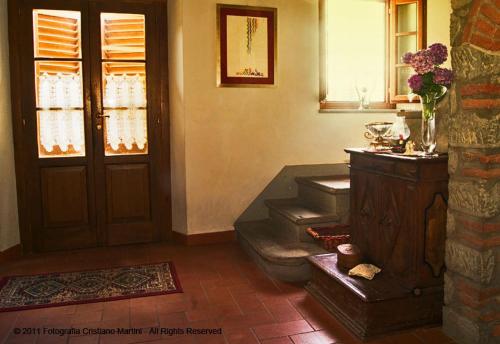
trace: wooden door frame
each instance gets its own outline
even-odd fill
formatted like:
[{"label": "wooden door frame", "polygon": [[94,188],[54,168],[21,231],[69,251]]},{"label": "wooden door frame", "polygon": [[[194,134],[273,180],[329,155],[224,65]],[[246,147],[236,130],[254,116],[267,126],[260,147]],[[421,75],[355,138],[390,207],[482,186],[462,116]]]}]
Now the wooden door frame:
[{"label": "wooden door frame", "polygon": [[[33,162],[28,148],[32,143],[33,138],[23,134],[26,121],[23,117],[24,110],[23,101],[23,66],[20,57],[23,53],[22,49],[23,33],[23,27],[20,21],[22,7],[32,1],[28,0],[8,0],[9,55],[10,71],[11,101],[14,147],[19,226],[22,247],[25,254],[32,253],[35,248],[35,234],[33,228],[33,220],[30,209],[32,203],[39,200],[33,200],[32,196],[36,191],[30,190],[29,175]],[[156,117],[160,119],[161,135],[159,139],[161,148],[157,174],[161,197],[150,201],[159,203],[158,208],[163,210],[159,213],[160,218],[158,231],[161,241],[170,240],[172,236],[172,215],[170,153],[170,128],[168,88],[168,61],[167,0],[65,0],[71,3],[83,5],[87,13],[91,2],[109,2],[118,3],[123,2],[154,6],[159,19],[157,23],[160,36],[157,42],[160,56],[159,67],[161,76],[160,81],[160,112]],[[89,141],[94,142],[92,137],[87,137],[87,147]]]}]

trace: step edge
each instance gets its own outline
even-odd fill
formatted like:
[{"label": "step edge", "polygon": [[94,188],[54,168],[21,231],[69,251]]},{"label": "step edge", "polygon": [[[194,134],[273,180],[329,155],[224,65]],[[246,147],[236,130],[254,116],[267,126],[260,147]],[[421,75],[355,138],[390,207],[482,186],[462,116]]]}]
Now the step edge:
[{"label": "step edge", "polygon": [[279,204],[275,204],[283,200],[299,200],[295,198],[292,199],[269,199],[265,201],[265,205],[272,210],[274,210],[294,223],[299,225],[316,224],[330,222],[337,222],[341,221],[341,217],[338,215],[330,213],[326,213],[324,209],[319,209],[308,207],[297,201],[296,205],[307,210],[318,212],[325,212],[323,215],[305,218],[300,218],[281,208]]},{"label": "step edge", "polygon": [[255,249],[249,241],[242,237],[241,236],[238,242],[241,248],[258,267],[267,275],[275,279],[289,282],[308,281],[311,277],[311,265],[304,259],[297,265],[288,265],[280,264],[274,261],[269,261]]},{"label": "step edge", "polygon": [[[251,240],[248,239],[242,232],[238,233],[238,237],[246,241],[247,245],[249,245],[252,249],[254,251],[263,259],[270,263],[282,266],[298,266],[308,264],[307,258],[317,254],[313,254],[305,256],[290,258],[286,258],[278,257],[274,255],[256,249]],[[295,264],[286,264],[285,261],[292,260],[298,262]]]},{"label": "step edge", "polygon": [[264,219],[253,220],[249,220],[237,221],[233,223],[233,225],[235,229],[235,231],[238,226],[249,224],[270,224],[269,218],[262,218]]},{"label": "step edge", "polygon": [[[350,186],[349,188],[331,188],[311,180],[312,178],[316,178],[321,179],[321,177],[317,177],[311,176],[313,177],[297,177],[295,178],[295,182],[300,185],[301,185],[313,188],[317,190],[325,192],[331,194],[348,194],[350,190]],[[349,176],[344,176],[347,178],[341,178],[344,179],[350,179]]]}]

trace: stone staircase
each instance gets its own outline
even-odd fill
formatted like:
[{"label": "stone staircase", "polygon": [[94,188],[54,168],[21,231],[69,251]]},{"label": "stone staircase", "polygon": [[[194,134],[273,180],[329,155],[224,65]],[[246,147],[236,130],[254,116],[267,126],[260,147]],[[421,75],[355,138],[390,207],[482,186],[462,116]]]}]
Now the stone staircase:
[{"label": "stone staircase", "polygon": [[334,176],[310,177],[299,177],[295,178],[298,188],[298,194],[296,198],[284,199],[270,199],[265,202],[268,209],[269,217],[262,220],[239,222],[235,224],[238,241],[245,251],[269,274],[278,279],[286,281],[305,281],[310,278],[311,270],[306,258],[312,255],[328,253],[315,242],[306,232],[307,227],[321,227],[348,222],[349,204],[349,190],[350,184],[349,177],[344,175],[336,175]]}]

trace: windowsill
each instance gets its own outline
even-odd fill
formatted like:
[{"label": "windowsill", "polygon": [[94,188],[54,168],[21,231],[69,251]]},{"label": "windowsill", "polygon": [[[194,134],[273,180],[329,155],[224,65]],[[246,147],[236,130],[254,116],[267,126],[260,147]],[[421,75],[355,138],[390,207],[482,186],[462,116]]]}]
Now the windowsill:
[{"label": "windowsill", "polygon": [[319,113],[351,113],[366,114],[370,113],[385,114],[395,114],[400,117],[406,117],[406,119],[417,119],[421,118],[421,111],[415,110],[416,111],[411,111],[399,109],[366,109],[362,110],[356,109],[319,109]]},{"label": "windowsill", "polygon": [[414,110],[410,111],[406,110],[402,110],[397,113],[397,116],[401,117],[405,117],[407,119],[421,119],[421,111],[419,110]]},{"label": "windowsill", "polygon": [[395,109],[365,109],[361,110],[357,109],[343,109],[339,108],[337,109],[319,109],[320,114],[321,113],[392,113],[396,114],[401,110]]}]

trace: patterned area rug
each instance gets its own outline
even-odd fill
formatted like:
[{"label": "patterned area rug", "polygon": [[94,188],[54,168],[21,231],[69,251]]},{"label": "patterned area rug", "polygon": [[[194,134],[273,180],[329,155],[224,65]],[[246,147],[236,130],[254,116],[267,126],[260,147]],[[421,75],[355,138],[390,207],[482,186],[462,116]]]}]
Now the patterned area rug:
[{"label": "patterned area rug", "polygon": [[16,276],[6,277],[0,280],[0,312],[76,304],[97,302],[182,292],[173,264],[169,262],[161,263],[87,271],[25,276]]}]

